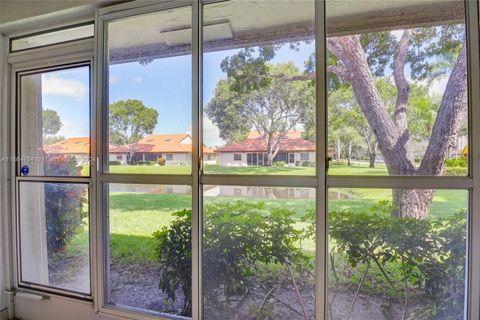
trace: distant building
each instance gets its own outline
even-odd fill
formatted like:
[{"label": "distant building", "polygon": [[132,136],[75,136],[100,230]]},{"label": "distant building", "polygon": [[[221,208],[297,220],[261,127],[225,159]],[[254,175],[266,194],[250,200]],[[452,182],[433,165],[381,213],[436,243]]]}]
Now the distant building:
[{"label": "distant building", "polygon": [[[133,156],[133,161],[151,161],[156,162],[161,158],[165,159],[165,165],[190,165],[192,157],[192,144],[191,135],[186,134],[175,134],[153,135],[145,137],[138,142],[135,147],[135,152]],[[77,138],[69,138],[44,147],[45,152],[50,155],[57,156],[75,156],[80,165],[87,162],[90,152],[90,142],[88,137],[79,137]],[[129,146],[117,146],[109,145],[109,161],[116,161],[124,165],[128,163],[129,151]],[[217,157],[213,149],[204,147],[203,151],[205,162],[211,164],[216,163]]]},{"label": "distant building", "polygon": [[[266,165],[267,155],[267,145],[264,138],[255,132],[250,134],[247,139],[239,143],[231,144],[215,149],[219,156],[219,161],[221,166],[262,166]],[[290,166],[300,166],[305,162],[315,162],[315,143],[301,138],[301,131],[296,131],[285,134],[280,140],[279,150],[273,161],[281,161]]]},{"label": "distant building", "polygon": [[55,157],[74,157],[79,165],[83,165],[89,163],[90,147],[90,137],[76,137],[74,138],[68,138],[64,140],[48,145],[44,146],[44,150],[47,155]]}]

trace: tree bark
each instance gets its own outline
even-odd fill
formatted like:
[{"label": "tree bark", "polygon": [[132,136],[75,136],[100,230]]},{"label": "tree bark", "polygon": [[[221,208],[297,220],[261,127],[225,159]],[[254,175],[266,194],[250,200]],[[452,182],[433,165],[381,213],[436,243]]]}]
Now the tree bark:
[{"label": "tree bark", "polygon": [[434,192],[433,190],[421,189],[394,189],[392,192],[392,202],[393,206],[392,211],[392,216],[399,218],[409,218],[424,219],[427,217],[428,211],[432,202]]}]

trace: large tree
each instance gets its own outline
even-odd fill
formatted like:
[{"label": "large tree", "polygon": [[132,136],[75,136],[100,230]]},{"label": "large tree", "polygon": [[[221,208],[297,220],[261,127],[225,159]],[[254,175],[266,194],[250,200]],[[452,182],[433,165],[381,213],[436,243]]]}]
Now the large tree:
[{"label": "large tree", "polygon": [[[404,31],[398,41],[392,37],[388,38],[387,46],[364,40],[361,35],[354,35],[331,38],[327,40],[328,48],[335,58],[335,63],[329,66],[329,71],[335,74],[340,81],[350,84],[362,111],[376,137],[390,175],[441,175],[444,170],[444,162],[451,144],[459,129],[462,115],[466,110],[467,84],[467,67],[466,48],[462,25],[449,25],[447,26],[422,28]],[[419,166],[415,164],[409,127],[409,121],[408,112],[410,93],[410,84],[406,75],[406,65],[409,65],[411,79],[416,80],[432,79],[441,75],[448,75],[448,81],[444,92],[422,161]],[[393,190],[393,216],[422,218],[426,218],[433,196],[433,190],[403,190]],[[377,87],[374,76],[383,74],[384,70],[380,70],[376,65],[369,60],[372,56],[383,57],[385,61],[380,61],[379,65],[384,66],[389,62],[388,55],[382,54],[386,47],[396,48],[391,63],[392,74],[397,90],[396,101],[393,112],[390,112]]]},{"label": "large tree", "polygon": [[130,163],[133,161],[133,157],[136,151],[138,141],[146,135],[152,134],[158,120],[158,111],[153,108],[148,107],[147,108],[141,100],[128,99],[115,102],[110,104],[109,109],[109,126],[110,142],[115,145],[123,147],[128,154],[128,158]]},{"label": "large tree", "polygon": [[[304,81],[285,81],[277,75],[292,77],[302,75],[297,67],[292,63],[272,65],[264,63],[257,65],[262,68],[260,73],[256,73],[256,70],[247,70],[247,72],[240,72],[239,65],[244,65],[245,60],[238,59],[245,53],[251,53],[247,48],[239,54],[222,62],[223,69],[227,72],[228,78],[217,83],[214,96],[205,107],[206,114],[219,129],[221,137],[227,141],[237,141],[245,138],[245,134],[253,130],[257,132],[265,140],[267,157],[266,165],[272,165],[273,161],[279,150],[281,139],[290,131],[296,128],[304,120],[309,109],[314,109],[314,96],[313,87]],[[254,63],[250,65],[256,67]]]},{"label": "large tree", "polygon": [[42,110],[42,132],[44,144],[48,144],[49,140],[49,136],[56,135],[62,127],[63,125],[59,116],[57,112],[54,110],[47,108],[46,108]]}]

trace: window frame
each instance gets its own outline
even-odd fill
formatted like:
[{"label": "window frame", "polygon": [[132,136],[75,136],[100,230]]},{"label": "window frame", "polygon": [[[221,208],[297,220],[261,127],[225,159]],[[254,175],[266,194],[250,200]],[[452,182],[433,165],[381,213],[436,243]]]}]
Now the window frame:
[{"label": "window frame", "polygon": [[[47,298],[49,294],[57,295],[66,299],[72,299],[93,302],[95,283],[93,273],[95,265],[95,222],[93,210],[95,191],[94,186],[95,176],[91,171],[89,176],[21,176],[19,170],[19,163],[15,161],[9,161],[7,165],[10,177],[10,187],[11,193],[10,206],[13,217],[11,221],[12,225],[11,245],[13,257],[12,261],[11,280],[17,290],[38,293]],[[31,182],[78,183],[87,185],[89,194],[89,225],[90,293],[86,294],[64,289],[22,281],[21,277],[20,228],[20,195],[19,190],[21,182]],[[22,74],[40,73],[46,71],[63,70],[77,67],[88,66],[90,77],[89,91],[90,149],[90,158],[95,160],[94,145],[96,133],[94,129],[96,119],[94,113],[94,93],[93,76],[94,68],[93,39],[57,44],[49,47],[50,54],[43,48],[36,48],[17,54],[9,55],[7,60],[10,65],[10,92],[9,103],[10,109],[9,134],[10,154],[12,158],[20,156],[19,140],[20,136],[20,108],[18,95],[20,88],[20,78]]]},{"label": "window frame", "polygon": [[[105,243],[102,231],[109,225],[102,213],[105,193],[103,185],[107,183],[124,183],[139,181],[144,184],[165,184],[192,185],[192,259],[193,263],[192,286],[193,294],[192,319],[201,319],[201,244],[202,198],[201,189],[203,185],[230,185],[303,187],[316,188],[316,315],[318,319],[326,318],[327,280],[328,189],[345,187],[418,189],[424,188],[469,190],[468,228],[468,273],[466,279],[467,293],[465,318],[470,319],[480,319],[480,226],[480,126],[473,125],[480,117],[480,85],[479,36],[477,27],[479,20],[479,1],[465,1],[466,21],[466,32],[468,48],[469,175],[464,177],[412,176],[408,177],[376,176],[327,176],[327,146],[326,26],[325,1],[315,1],[316,45],[316,137],[316,176],[242,176],[203,174],[201,166],[203,129],[202,119],[203,104],[201,91],[202,85],[202,37],[203,5],[221,1],[215,0],[180,0],[175,2],[165,1],[153,5],[142,3],[132,2],[104,8],[97,11],[95,22],[95,40],[97,44],[94,52],[93,39],[76,40],[71,43],[63,43],[8,53],[7,61],[10,66],[2,89],[6,92],[4,114],[11,114],[2,120],[9,136],[1,137],[8,155],[12,155],[16,145],[15,109],[15,76],[17,72],[50,66],[54,64],[71,63],[88,60],[92,65],[94,75],[91,82],[92,95],[91,130],[91,156],[98,158],[96,171],[92,168],[90,177],[50,177],[49,181],[89,181],[91,261],[91,283],[92,297],[85,300],[93,301],[95,310],[104,315],[118,317],[134,316],[139,319],[153,319],[148,314],[104,306],[104,291]],[[178,7],[192,4],[192,175],[145,176],[125,175],[120,177],[104,172],[109,160],[104,155],[105,142],[101,133],[106,129],[102,121],[107,116],[103,109],[106,89],[103,75],[105,68],[103,47],[106,39],[104,24],[109,20]],[[11,181],[3,183],[5,190],[12,190],[6,209],[13,216],[7,215],[7,223],[12,234],[7,234],[9,248],[13,248],[12,266],[8,274],[13,286],[20,289],[18,280],[17,227],[17,214],[16,193],[18,189],[18,181],[16,165],[4,165]],[[51,294],[74,302],[83,297],[64,296],[64,292],[48,291],[32,287],[24,290],[36,294]],[[33,182],[39,177],[28,177]]]}]

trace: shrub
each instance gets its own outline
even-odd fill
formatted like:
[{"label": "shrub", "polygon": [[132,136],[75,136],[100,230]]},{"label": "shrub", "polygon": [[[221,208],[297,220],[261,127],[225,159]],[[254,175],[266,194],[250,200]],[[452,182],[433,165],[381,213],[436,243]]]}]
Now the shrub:
[{"label": "shrub", "polygon": [[460,167],[467,168],[468,166],[467,160],[463,158],[459,158],[455,159],[449,159],[445,160],[445,166],[448,167]]},{"label": "shrub", "polygon": [[456,176],[466,176],[468,172],[468,168],[466,167],[445,167],[445,175]]},{"label": "shrub", "polygon": [[157,164],[161,166],[165,166],[166,161],[165,158],[161,157],[159,159],[158,157]]},{"label": "shrub", "polygon": [[[223,293],[228,300],[231,295],[246,292],[249,279],[259,264],[272,264],[310,267],[309,260],[296,245],[300,237],[300,232],[294,228],[293,211],[279,208],[271,209],[268,213],[263,202],[254,203],[242,201],[237,201],[232,203],[218,203],[205,206],[203,236],[203,275],[204,281],[203,286],[204,294],[211,299],[218,299],[218,289],[223,287]],[[158,259],[162,265],[159,286],[172,300],[176,299],[175,290],[182,288],[186,297],[191,300],[191,211],[185,210],[174,214],[177,218],[171,225],[155,233],[156,244]],[[189,316],[191,311],[191,301],[185,301],[182,315]]]},{"label": "shrub", "polygon": [[121,162],[119,161],[109,161],[109,165],[121,165]]},{"label": "shrub", "polygon": [[302,162],[301,166],[304,167],[315,167],[315,162],[313,161],[305,161],[303,162]]},{"label": "shrub", "polygon": [[[452,319],[463,312],[466,236],[466,226],[465,211],[461,211],[449,217],[435,220],[421,220],[410,218],[394,218],[390,216],[391,208],[384,203],[368,212],[354,212],[347,210],[329,212],[329,226],[330,236],[333,240],[331,246],[336,253],[346,255],[349,264],[354,267],[361,263],[369,267],[378,268],[386,283],[392,291],[399,290],[408,291],[408,284],[416,286],[432,303],[416,308],[414,319],[428,319],[432,316],[436,319]],[[386,271],[386,264],[396,264],[394,276],[402,281],[394,281],[392,274]]]},{"label": "shrub", "polygon": [[157,163],[154,161],[143,161],[139,160],[141,161],[137,161],[133,164],[138,165],[153,165]]},{"label": "shrub", "polygon": [[155,249],[160,265],[160,276],[159,287],[168,297],[174,301],[176,300],[176,292],[177,288],[181,288],[184,295],[184,304],[180,315],[191,316],[191,304],[192,298],[191,275],[192,270],[191,259],[191,210],[182,210],[172,214],[176,218],[169,227],[165,227],[160,231],[156,231],[153,235],[155,242]]},{"label": "shrub", "polygon": [[329,162],[329,165],[332,166],[346,166],[348,165],[348,161],[344,160],[333,160]]},{"label": "shrub", "polygon": [[[47,249],[49,256],[58,251],[63,249],[75,235],[78,229],[82,225],[83,213],[83,206],[86,201],[85,196],[85,187],[77,184],[61,183],[44,183],[45,203],[45,210],[47,229]],[[76,161],[73,157],[62,161],[51,161],[46,163],[44,167],[45,175],[52,176],[79,175],[79,169],[76,165]]]},{"label": "shrub", "polygon": [[276,167],[284,167],[286,165],[285,161],[274,161],[272,165]]}]

